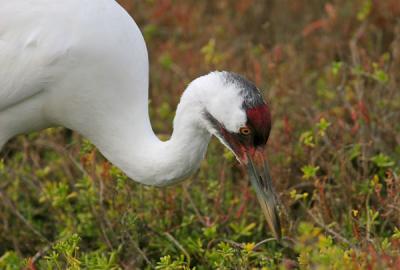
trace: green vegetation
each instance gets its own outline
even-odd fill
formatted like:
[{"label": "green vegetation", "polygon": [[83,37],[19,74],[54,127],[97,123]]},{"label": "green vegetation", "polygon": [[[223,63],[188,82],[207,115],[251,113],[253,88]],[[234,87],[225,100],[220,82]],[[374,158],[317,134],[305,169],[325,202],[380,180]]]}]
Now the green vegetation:
[{"label": "green vegetation", "polygon": [[191,0],[129,1],[121,1],[138,22],[148,43],[151,61],[151,115],[154,129],[163,139],[171,132],[174,109],[186,84],[192,79],[211,70],[231,70],[245,75],[265,91],[265,97],[270,101],[274,120],[268,150],[271,172],[282,203],[281,212],[284,239],[280,244],[272,239],[250,183],[232,155],[215,140],[211,142],[208,153],[199,171],[187,181],[168,188],[152,188],[135,183],[106,161],[90,143],[76,134],[61,128],[50,129],[16,138],[9,142],[0,156],[0,269],[319,269],[400,269],[400,32],[400,2],[396,0],[378,1],[366,0],[344,1],[268,1],[246,0],[197,1]]}]

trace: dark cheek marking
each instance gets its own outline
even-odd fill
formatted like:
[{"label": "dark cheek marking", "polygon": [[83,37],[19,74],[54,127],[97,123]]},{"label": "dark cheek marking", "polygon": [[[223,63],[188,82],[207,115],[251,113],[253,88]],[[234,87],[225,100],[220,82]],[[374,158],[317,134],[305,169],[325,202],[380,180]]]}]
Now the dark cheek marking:
[{"label": "dark cheek marking", "polygon": [[235,134],[230,133],[226,130],[222,128],[221,130],[221,134],[222,134],[226,141],[239,158],[244,159],[245,157],[245,150],[244,146],[240,143],[239,139],[235,136]]},{"label": "dark cheek marking", "polygon": [[254,131],[254,142],[255,146],[262,145],[263,145],[267,142],[269,135],[271,127],[271,115],[268,106],[264,104],[264,105],[259,106],[254,108],[251,108],[246,111],[248,119],[248,124],[253,127]]}]

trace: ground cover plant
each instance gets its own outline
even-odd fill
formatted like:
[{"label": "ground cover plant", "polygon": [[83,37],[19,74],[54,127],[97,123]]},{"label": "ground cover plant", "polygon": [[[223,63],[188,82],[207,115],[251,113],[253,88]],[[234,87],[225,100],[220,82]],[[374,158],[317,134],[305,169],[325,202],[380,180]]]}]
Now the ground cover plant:
[{"label": "ground cover plant", "polygon": [[150,108],[153,127],[160,138],[167,138],[171,131],[175,107],[184,88],[192,79],[211,70],[228,70],[243,74],[256,83],[270,102],[273,116],[273,127],[268,148],[268,157],[272,174],[281,202],[283,241],[279,243],[272,239],[248,180],[230,152],[213,139],[199,171],[186,182],[167,188],[151,188],[133,182],[104,159],[90,142],[69,130],[54,128],[16,138],[9,142],[0,156],[0,269],[306,269],[400,269],[400,19],[400,4],[397,0],[275,1],[242,0],[238,1],[151,0],[141,1],[119,1],[135,17],[145,37],[149,51],[151,65]]}]

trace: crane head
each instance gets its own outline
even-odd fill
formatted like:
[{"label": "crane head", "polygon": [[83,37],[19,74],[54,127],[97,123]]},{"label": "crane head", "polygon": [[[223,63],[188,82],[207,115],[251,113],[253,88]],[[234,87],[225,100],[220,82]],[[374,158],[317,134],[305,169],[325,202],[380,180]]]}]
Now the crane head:
[{"label": "crane head", "polygon": [[249,81],[237,74],[228,72],[219,72],[218,75],[222,83],[218,86],[225,89],[215,94],[210,104],[206,107],[205,118],[210,131],[226,146],[232,151],[240,163],[245,166],[248,172],[250,180],[256,192],[260,204],[268,224],[275,238],[280,239],[281,235],[280,223],[277,208],[277,198],[273,188],[268,166],[264,157],[266,145],[268,140],[271,128],[271,116],[269,106],[264,100],[259,90]]}]

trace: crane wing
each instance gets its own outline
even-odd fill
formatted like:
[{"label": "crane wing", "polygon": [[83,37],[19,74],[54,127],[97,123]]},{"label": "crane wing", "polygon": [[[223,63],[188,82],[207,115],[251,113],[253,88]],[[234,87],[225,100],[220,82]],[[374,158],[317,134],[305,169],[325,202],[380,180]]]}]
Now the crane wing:
[{"label": "crane wing", "polygon": [[57,71],[53,68],[55,62],[66,53],[65,48],[62,44],[62,31],[58,31],[49,20],[57,16],[57,12],[51,13],[55,6],[51,2],[59,2],[38,0],[34,1],[18,0],[0,0],[0,107],[0,111],[4,110],[35,95],[46,88],[46,84],[50,83],[52,75]]}]

